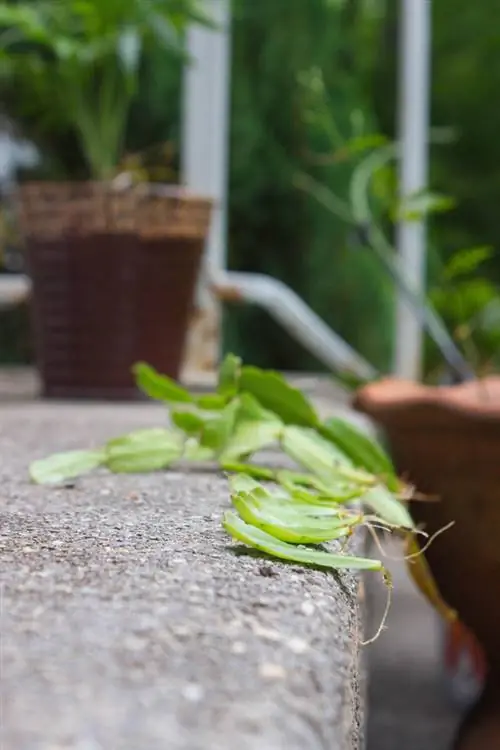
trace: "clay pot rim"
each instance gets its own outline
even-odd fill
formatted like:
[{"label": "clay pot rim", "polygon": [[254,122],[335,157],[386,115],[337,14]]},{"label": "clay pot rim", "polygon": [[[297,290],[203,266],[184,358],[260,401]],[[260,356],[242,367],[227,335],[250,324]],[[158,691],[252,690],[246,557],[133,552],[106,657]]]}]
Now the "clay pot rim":
[{"label": "clay pot rim", "polygon": [[386,378],[362,387],[355,395],[353,402],[354,408],[375,418],[381,414],[393,413],[414,408],[428,407],[465,417],[472,417],[488,420],[500,418],[500,376],[491,377],[451,386],[430,386],[394,378]]}]

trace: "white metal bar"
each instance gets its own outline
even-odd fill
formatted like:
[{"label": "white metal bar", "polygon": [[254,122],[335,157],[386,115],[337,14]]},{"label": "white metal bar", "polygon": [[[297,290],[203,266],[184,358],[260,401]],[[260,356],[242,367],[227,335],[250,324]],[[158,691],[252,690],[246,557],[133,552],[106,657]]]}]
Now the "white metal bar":
[{"label": "white metal bar", "polygon": [[[426,188],[428,179],[428,160],[431,16],[431,0],[400,0],[400,27],[399,120],[401,148],[400,175],[400,198],[403,202],[410,196]],[[397,302],[394,370],[399,377],[417,379],[421,376],[423,332],[421,322],[415,315],[404,295],[399,295]],[[398,224],[396,238],[402,272],[407,282],[414,291],[421,293],[425,291],[426,269],[426,249],[427,235],[425,218],[417,221],[402,221]]]},{"label": "white metal bar", "polygon": [[325,365],[335,371],[348,372],[356,375],[362,379],[371,379],[377,375],[376,370],[327,325],[294,291],[277,279],[262,274],[231,272],[220,272],[212,278],[212,290],[218,297],[224,300],[257,304],[264,309],[312,354]]},{"label": "white metal bar", "polygon": [[211,198],[214,204],[211,227],[205,250],[202,269],[198,281],[196,300],[196,314],[191,321],[184,360],[184,370],[197,378],[200,372],[213,371],[217,368],[221,352],[221,311],[217,299],[210,295],[207,283],[208,274],[226,266],[227,209],[227,185],[229,130],[230,49],[230,0],[205,0],[205,9],[216,25],[216,30],[193,25],[187,33],[187,50],[190,60],[185,68],[184,77],[181,168],[183,184],[192,192]]},{"label": "white metal bar", "polygon": [[[188,32],[187,46],[190,62],[186,67],[184,81],[182,154],[182,182],[193,192],[212,198],[215,204],[210,235],[208,240],[205,258],[205,267],[214,271],[224,268],[226,263],[227,189],[229,130],[230,46],[230,0],[205,0],[207,12],[217,26],[215,30],[196,25],[191,27]],[[201,279],[199,299],[205,304],[210,301]]]}]

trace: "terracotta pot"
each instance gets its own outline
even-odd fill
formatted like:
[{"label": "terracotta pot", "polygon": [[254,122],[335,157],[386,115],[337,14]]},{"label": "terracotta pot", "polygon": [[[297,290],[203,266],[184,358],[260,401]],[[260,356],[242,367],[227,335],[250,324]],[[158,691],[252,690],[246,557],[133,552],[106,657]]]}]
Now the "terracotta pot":
[{"label": "terracotta pot", "polygon": [[130,371],[133,362],[144,360],[175,379],[179,375],[197,278],[210,219],[211,205],[209,201],[186,195],[183,191],[149,186],[118,190],[101,183],[31,183],[20,189],[21,226],[26,240],[27,267],[33,282],[32,304],[37,358],[45,397],[125,399],[138,397]]},{"label": "terracotta pot", "polygon": [[455,525],[436,539],[426,554],[435,579],[446,602],[457,611],[461,619],[476,636],[483,648],[490,670],[500,677],[500,523],[500,377],[455,386],[436,388],[392,380],[387,380],[367,386],[356,395],[355,406],[376,420],[385,429],[398,470],[416,484],[419,490],[437,495],[440,499],[434,503],[413,502],[411,510],[416,521],[425,525],[426,530],[432,534],[453,520]]}]

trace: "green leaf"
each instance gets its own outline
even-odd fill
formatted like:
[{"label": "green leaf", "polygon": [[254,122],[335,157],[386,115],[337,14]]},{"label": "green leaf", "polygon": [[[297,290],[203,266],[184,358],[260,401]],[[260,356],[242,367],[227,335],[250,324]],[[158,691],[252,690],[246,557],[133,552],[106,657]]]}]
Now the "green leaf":
[{"label": "green leaf", "polygon": [[258,496],[251,493],[236,493],[232,495],[233,505],[239,514],[242,520],[270,534],[278,540],[295,544],[318,544],[347,536],[350,532],[350,528],[343,524],[342,520],[329,518],[321,519],[311,519],[301,518],[297,514],[294,519],[290,514],[282,513],[277,505],[266,507],[265,503],[259,502]]},{"label": "green leaf", "polygon": [[144,363],[138,363],[133,366],[133,372],[138,388],[146,395],[153,399],[169,403],[192,403],[193,399],[187,390],[178,385],[175,381],[168,377],[160,374],[152,367]]},{"label": "green leaf", "polygon": [[188,438],[184,446],[183,459],[195,462],[211,462],[216,459],[216,455],[214,451],[207,447],[200,445],[199,441],[193,438]]},{"label": "green leaf", "polygon": [[194,401],[197,406],[201,409],[208,411],[219,411],[223,409],[228,403],[228,399],[223,396],[215,394],[207,394],[195,398]]},{"label": "green leaf", "polygon": [[254,479],[271,481],[275,479],[275,473],[273,470],[255,465],[230,461],[226,459],[221,459],[220,464],[222,469],[228,472],[240,474],[245,474]]},{"label": "green leaf", "polygon": [[255,397],[248,393],[242,393],[239,397],[239,407],[237,417],[237,422],[250,421],[269,422],[283,426],[283,422],[274,412],[264,408],[261,404]]},{"label": "green leaf", "polygon": [[285,423],[306,426],[315,426],[319,420],[313,407],[301,391],[289,385],[280,373],[272,371],[264,371],[258,368],[250,366],[244,366],[241,372],[239,387],[241,392],[246,392],[252,395],[264,408],[273,412]]},{"label": "green leaf", "polygon": [[494,255],[494,249],[490,246],[479,246],[465,249],[455,252],[445,267],[444,276],[445,280],[452,281],[459,277],[466,276],[477,271],[480,266]]},{"label": "green leaf", "polygon": [[357,155],[369,150],[380,148],[388,143],[387,137],[381,134],[374,133],[353,137],[347,141],[344,147],[347,152],[351,155]]},{"label": "green leaf", "polygon": [[111,471],[117,473],[143,473],[155,471],[166,468],[183,456],[184,443],[182,436],[166,429],[160,428],[153,428],[148,430],[140,430],[120,438],[109,441],[106,447],[106,464]]},{"label": "green leaf", "polygon": [[307,474],[286,470],[279,470],[276,474],[276,480],[282,484],[288,484],[296,488],[308,488],[324,494],[328,493],[329,487],[326,483],[321,481],[318,477],[312,474]]},{"label": "green leaf", "polygon": [[222,363],[219,370],[218,387],[218,393],[224,396],[232,397],[238,392],[238,383],[241,370],[242,362],[241,358],[233,354],[227,354]]},{"label": "green leaf", "polygon": [[201,445],[211,448],[219,454],[224,450],[234,430],[239,405],[236,400],[231,402],[221,411],[210,418],[206,419],[200,439]]},{"label": "green leaf", "polygon": [[281,501],[286,500],[290,505],[291,497],[282,486],[275,484],[269,484],[265,486],[249,475],[237,475],[229,476],[229,482],[232,493],[246,493],[251,492],[263,500],[269,501],[273,500],[277,500]]},{"label": "green leaf", "polygon": [[359,487],[336,484],[329,484],[327,489],[324,493],[312,492],[291,482],[283,481],[282,485],[290,494],[293,500],[304,504],[315,505],[323,507],[328,506],[332,507],[335,506],[344,505],[352,500],[357,499],[363,494],[363,490]]},{"label": "green leaf", "polygon": [[103,464],[105,457],[104,451],[100,450],[77,450],[55,454],[45,459],[38,460],[32,463],[30,467],[30,474],[32,481],[38,484],[57,484],[89,472]]},{"label": "green leaf", "polygon": [[373,510],[381,519],[391,525],[406,529],[414,529],[414,523],[405,505],[395,497],[383,486],[373,487],[361,497],[362,504]]},{"label": "green leaf", "polygon": [[326,483],[331,482],[338,483],[338,475],[335,470],[336,465],[352,466],[351,462],[344,453],[331,442],[320,436],[316,431],[307,428],[293,427],[288,426],[284,428],[282,435],[282,448],[291,458],[306,469],[310,471]]},{"label": "green leaf", "polygon": [[417,221],[430,214],[447,212],[453,209],[456,205],[456,201],[452,198],[448,196],[436,193],[428,192],[421,192],[410,197],[401,205],[397,209],[393,217],[394,221],[402,220],[411,221]]},{"label": "green leaf", "polygon": [[233,512],[227,511],[223,518],[223,525],[226,531],[235,539],[251,547],[271,556],[288,561],[309,565],[334,569],[347,569],[383,571],[383,566],[380,561],[326,552],[297,546],[280,541],[264,531],[246,523]]},{"label": "green leaf", "polygon": [[330,418],[320,428],[321,435],[333,443],[352,461],[353,465],[362,469],[382,479],[391,485],[391,489],[397,489],[399,483],[391,460],[376,440],[370,438],[350,423],[338,418]]},{"label": "green leaf", "polygon": [[262,487],[262,485],[252,477],[246,474],[237,474],[229,477],[229,481],[230,487],[232,492],[236,493],[243,492],[249,492],[257,488]]},{"label": "green leaf", "polygon": [[342,507],[333,503],[325,504],[302,502],[293,496],[283,493],[283,495],[273,494],[266,498],[266,511],[273,513],[283,519],[288,518],[293,526],[305,519],[314,522],[319,519],[337,519],[341,517],[345,519],[345,525],[350,525],[352,517],[356,519],[357,524],[361,518],[361,514],[354,514]]},{"label": "green leaf", "polygon": [[206,420],[195,413],[189,411],[173,410],[170,414],[171,422],[177,427],[184,432],[190,435],[199,434],[202,430],[205,424]]},{"label": "green leaf", "polygon": [[227,461],[232,461],[247,457],[277,442],[283,427],[281,420],[272,412],[263,408],[254,397],[247,393],[242,393],[239,398],[234,431],[229,440],[220,459]]},{"label": "green leaf", "polygon": [[241,423],[237,426],[235,431],[228,441],[221,456],[221,460],[226,461],[232,461],[247,457],[277,442],[282,429],[281,423],[269,422],[246,421]]}]

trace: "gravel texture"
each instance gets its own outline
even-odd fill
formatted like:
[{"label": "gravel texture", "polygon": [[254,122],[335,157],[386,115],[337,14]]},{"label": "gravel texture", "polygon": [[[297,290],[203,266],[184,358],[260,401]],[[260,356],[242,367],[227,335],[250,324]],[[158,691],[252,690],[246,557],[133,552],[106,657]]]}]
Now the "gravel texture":
[{"label": "gravel texture", "polygon": [[164,410],[154,406],[51,405],[36,403],[0,407],[0,627],[2,656],[0,746],[4,750],[235,750],[359,750],[362,746],[362,718],[358,581],[352,574],[333,575],[238,554],[220,526],[221,511],[229,503],[226,481],[218,474],[199,471],[116,477],[103,473],[84,478],[71,487],[52,489],[32,486],[27,479],[28,461],[58,450],[89,446],[134,428],[163,423]]}]

